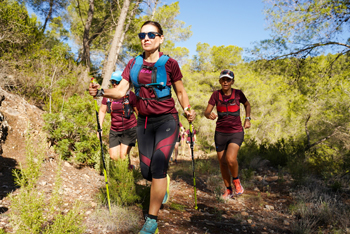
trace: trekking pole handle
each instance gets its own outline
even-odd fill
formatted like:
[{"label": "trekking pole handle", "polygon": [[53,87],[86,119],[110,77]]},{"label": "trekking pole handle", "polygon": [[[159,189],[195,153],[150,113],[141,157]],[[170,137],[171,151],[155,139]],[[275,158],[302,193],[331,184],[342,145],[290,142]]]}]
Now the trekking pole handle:
[{"label": "trekking pole handle", "polygon": [[187,116],[185,112],[186,111],[191,111],[191,107],[189,104],[189,106],[184,108],[183,116],[186,118],[187,118]]},{"label": "trekking pole handle", "polygon": [[91,83],[94,84],[98,84],[98,83],[94,77],[91,78]]}]

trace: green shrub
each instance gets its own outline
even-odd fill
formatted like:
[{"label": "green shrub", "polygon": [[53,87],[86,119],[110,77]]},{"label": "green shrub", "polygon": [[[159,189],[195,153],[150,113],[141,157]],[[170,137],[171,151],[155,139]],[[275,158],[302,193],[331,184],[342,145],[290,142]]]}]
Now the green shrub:
[{"label": "green shrub", "polygon": [[[96,114],[93,97],[86,93],[82,96],[76,95],[71,96],[62,106],[61,111],[56,113],[48,113],[44,114],[45,125],[44,129],[48,131],[49,135],[48,139],[54,147],[57,153],[59,153],[62,159],[71,161],[78,164],[82,164],[92,166],[96,164],[100,164],[101,151],[100,147],[100,143],[97,137],[97,129]],[[104,144],[104,152],[107,152],[106,144]],[[108,132],[106,126],[103,132]]]},{"label": "green shrub", "polygon": [[36,184],[41,173],[40,168],[45,155],[45,145],[39,141],[44,139],[36,139],[40,142],[34,142],[33,136],[28,133],[26,136],[26,156],[27,166],[24,168],[20,163],[20,170],[14,170],[13,174],[15,178],[15,183],[22,188],[16,196],[13,194],[10,195],[11,204],[10,215],[12,224],[17,233],[27,233],[28,230],[32,230],[35,233],[39,233],[45,220],[44,215],[45,200],[44,194],[41,194],[36,188]]},{"label": "green shrub", "polygon": [[[246,138],[241,147],[238,154],[238,160],[240,167],[244,168],[248,168],[251,167],[252,160],[253,162],[255,158],[259,157],[259,146],[256,140],[253,138],[246,137]],[[257,169],[259,168],[254,168]]]},{"label": "green shrub", "polygon": [[[120,160],[116,161],[111,161],[109,168],[109,191],[111,202],[121,206],[133,204],[140,199],[136,192],[136,188],[134,176],[134,172],[128,169],[128,160]],[[100,196],[103,204],[106,200],[106,189],[102,187]]]},{"label": "green shrub", "polygon": [[303,152],[304,148],[305,148],[303,142],[299,142],[294,140],[291,138],[287,140],[283,138],[278,140],[274,143],[269,143],[266,141],[259,145],[259,155],[268,160],[275,166],[286,166],[288,161],[291,156],[295,155],[300,152]]},{"label": "green shrub", "polygon": [[60,213],[56,215],[55,219],[53,220],[53,224],[48,226],[44,233],[45,234],[59,234],[63,233],[80,234],[85,232],[84,228],[82,227],[83,215],[80,214],[78,210],[79,206],[77,206],[66,214],[64,215]]},{"label": "green shrub", "polygon": [[[207,156],[206,156],[199,158],[195,159],[195,169],[197,173],[204,174],[210,174],[216,172],[219,168],[219,164],[217,159],[210,158]],[[192,163],[191,166],[192,167]],[[190,169],[192,170],[192,168]]]},{"label": "green shrub", "polygon": [[291,159],[287,162],[287,166],[286,167],[293,178],[295,183],[298,184],[302,184],[306,181],[309,171],[306,163],[303,156],[298,155],[293,158],[289,158]]},{"label": "green shrub", "polygon": [[16,170],[13,172],[16,184],[20,187],[19,191],[16,196],[14,193],[9,196],[11,203],[10,216],[12,228],[18,233],[83,233],[84,229],[81,224],[83,219],[82,215],[78,213],[78,207],[75,207],[65,215],[63,215],[63,209],[61,209],[62,199],[58,192],[61,187],[61,176],[60,163],[58,167],[55,184],[51,198],[48,200],[44,193],[40,192],[37,186],[37,182],[41,174],[41,165],[45,157],[46,147],[46,139],[41,136],[32,136],[28,134],[26,140],[26,156],[27,164],[25,168],[20,165],[20,171]]},{"label": "green shrub", "polygon": [[170,204],[170,209],[176,210],[179,211],[185,211],[186,206],[184,205],[173,202]]},{"label": "green shrub", "polygon": [[11,202],[11,211],[10,215],[11,219],[11,223],[14,227],[16,229],[16,233],[27,233],[29,229],[34,233],[39,233],[42,227],[45,222],[44,214],[45,202],[45,198],[43,194],[39,194],[37,190],[32,188],[24,187],[23,186],[17,196],[10,196]]},{"label": "green shrub", "polygon": [[0,19],[1,31],[3,35],[2,39],[0,42],[0,49],[3,53],[9,52],[13,52],[19,50],[25,53],[34,45],[38,42],[38,39],[42,36],[42,32],[39,28],[39,23],[35,17],[29,17],[28,13],[24,5],[19,3],[18,1],[4,0],[0,2]]},{"label": "green shrub", "polygon": [[242,179],[243,180],[248,180],[252,179],[252,176],[253,178],[255,172],[254,169],[250,168],[247,168],[243,169],[240,171]]}]

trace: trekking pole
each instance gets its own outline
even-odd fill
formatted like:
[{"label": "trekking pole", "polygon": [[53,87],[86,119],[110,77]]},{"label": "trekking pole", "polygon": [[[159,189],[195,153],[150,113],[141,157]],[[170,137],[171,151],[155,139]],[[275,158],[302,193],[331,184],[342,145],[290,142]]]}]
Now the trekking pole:
[{"label": "trekking pole", "polygon": [[[192,161],[193,177],[194,192],[195,204],[195,209],[198,209],[197,204],[196,187],[195,170],[194,151],[193,153],[193,150],[194,146],[193,141],[193,132],[192,123],[189,123],[190,139],[190,143],[191,153]],[[187,109],[190,111],[191,108]],[[186,118],[187,116],[185,116],[185,113],[184,114],[184,115]]]},{"label": "trekking pole", "polygon": [[[101,126],[99,122],[99,111],[96,98],[94,98],[95,102],[96,117],[97,121],[98,130],[100,143],[103,166],[104,176],[105,177],[106,189],[108,203],[109,211],[111,214],[111,209],[109,193],[108,185],[108,181],[106,169],[104,154],[102,140],[102,133],[101,135],[102,130]],[[92,76],[91,80],[91,83],[94,83],[94,78]]]}]

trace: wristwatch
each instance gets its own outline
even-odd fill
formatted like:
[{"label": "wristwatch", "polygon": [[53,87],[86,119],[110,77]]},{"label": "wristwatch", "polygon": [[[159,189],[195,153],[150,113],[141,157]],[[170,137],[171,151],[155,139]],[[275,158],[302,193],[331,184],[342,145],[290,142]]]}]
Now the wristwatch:
[{"label": "wristwatch", "polygon": [[251,120],[251,117],[246,117],[245,119]]},{"label": "wristwatch", "polygon": [[97,93],[95,97],[100,97],[104,95],[104,89],[101,88],[101,89],[97,91]]}]

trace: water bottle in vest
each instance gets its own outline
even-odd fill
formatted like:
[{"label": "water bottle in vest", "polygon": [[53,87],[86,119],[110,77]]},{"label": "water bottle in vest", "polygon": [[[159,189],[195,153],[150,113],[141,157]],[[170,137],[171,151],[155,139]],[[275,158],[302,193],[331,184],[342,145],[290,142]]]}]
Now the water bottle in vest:
[{"label": "water bottle in vest", "polygon": [[123,104],[123,107],[124,117],[129,119],[131,115],[131,109],[129,101],[129,97],[127,97],[129,96],[125,97]]},{"label": "water bottle in vest", "polygon": [[107,113],[111,113],[111,102],[109,98],[107,100]]}]

